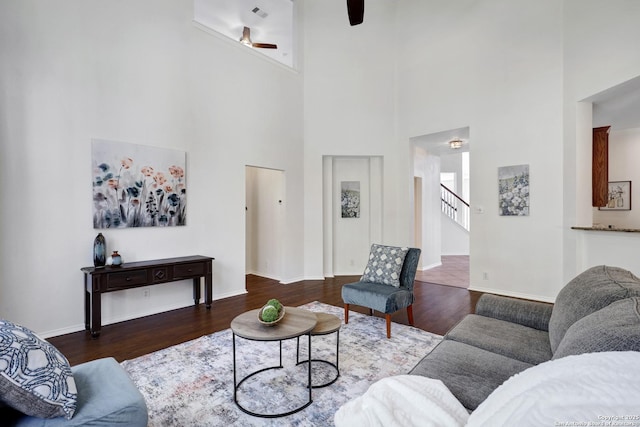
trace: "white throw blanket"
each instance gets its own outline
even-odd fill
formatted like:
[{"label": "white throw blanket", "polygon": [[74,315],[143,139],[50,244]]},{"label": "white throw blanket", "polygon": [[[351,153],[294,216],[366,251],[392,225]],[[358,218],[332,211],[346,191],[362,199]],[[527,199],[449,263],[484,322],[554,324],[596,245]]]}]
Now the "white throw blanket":
[{"label": "white throw blanket", "polygon": [[425,427],[456,427],[463,426],[469,416],[466,410],[441,381],[414,375],[401,375],[383,379],[371,385],[364,395],[352,400],[344,405],[336,412],[334,419],[336,427],[357,427],[361,426],[398,427],[420,426]]},{"label": "white throw blanket", "polygon": [[603,425],[640,426],[640,352],[612,352],[590,353],[574,356],[569,356],[535,366],[513,376],[493,392],[473,413],[469,419],[468,426],[516,426]]},{"label": "white throw blanket", "polygon": [[353,400],[342,406],[335,415],[336,427],[371,426],[428,426],[451,427],[506,426],[603,425],[631,425],[640,426],[640,352],[603,352],[571,356],[543,363],[528,369],[512,377],[499,387],[469,416],[467,412],[441,381],[417,376],[405,375],[386,378],[373,384],[364,395]]}]

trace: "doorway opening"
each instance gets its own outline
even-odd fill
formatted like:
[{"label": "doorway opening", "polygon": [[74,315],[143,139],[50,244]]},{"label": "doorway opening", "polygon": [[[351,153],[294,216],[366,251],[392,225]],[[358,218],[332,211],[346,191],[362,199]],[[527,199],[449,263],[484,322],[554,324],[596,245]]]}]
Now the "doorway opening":
[{"label": "doorway opening", "polygon": [[282,237],[284,209],[282,202],[284,197],[284,171],[254,166],[245,166],[245,173],[245,270],[246,274],[252,274],[280,281],[282,276]]},{"label": "doorway opening", "polygon": [[469,283],[470,232],[468,206],[470,195],[469,171],[471,166],[470,157],[469,128],[465,127],[411,138],[413,153],[414,179],[414,226],[416,245],[422,249],[421,263],[415,280],[467,288]]}]

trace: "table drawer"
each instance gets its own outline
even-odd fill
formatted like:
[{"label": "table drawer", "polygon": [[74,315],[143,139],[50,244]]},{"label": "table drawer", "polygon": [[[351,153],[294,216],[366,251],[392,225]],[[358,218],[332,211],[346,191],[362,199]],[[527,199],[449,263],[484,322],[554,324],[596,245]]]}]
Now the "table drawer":
[{"label": "table drawer", "polygon": [[161,267],[157,268],[153,268],[152,270],[152,274],[153,282],[156,283],[160,283],[165,282],[170,279],[169,278],[168,269],[167,267]]},{"label": "table drawer", "polygon": [[138,270],[136,271],[125,271],[117,273],[111,273],[107,275],[107,282],[106,286],[108,290],[139,285],[143,285],[147,283],[147,270]]},{"label": "table drawer", "polygon": [[196,276],[200,276],[205,274],[205,263],[199,262],[195,263],[189,263],[177,265],[173,266],[173,278],[178,279],[182,277],[190,278]]}]

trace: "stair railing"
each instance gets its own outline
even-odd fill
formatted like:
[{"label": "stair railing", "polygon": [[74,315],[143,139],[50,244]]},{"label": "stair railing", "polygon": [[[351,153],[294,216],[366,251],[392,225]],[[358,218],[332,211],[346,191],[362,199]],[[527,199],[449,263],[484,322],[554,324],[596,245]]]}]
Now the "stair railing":
[{"label": "stair railing", "polygon": [[469,204],[454,192],[441,183],[441,208],[443,213],[456,222],[468,231],[470,230],[469,223],[470,223],[469,218],[470,211]]}]

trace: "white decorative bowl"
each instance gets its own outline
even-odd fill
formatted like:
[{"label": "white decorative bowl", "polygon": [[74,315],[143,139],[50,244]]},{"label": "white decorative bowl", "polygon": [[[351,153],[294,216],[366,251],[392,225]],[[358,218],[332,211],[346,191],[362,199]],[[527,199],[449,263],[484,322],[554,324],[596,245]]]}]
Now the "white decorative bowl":
[{"label": "white decorative bowl", "polygon": [[278,323],[284,317],[285,313],[285,308],[286,307],[282,306],[279,312],[279,315],[277,319],[271,322],[267,322],[262,320],[262,314],[263,310],[269,305],[265,305],[259,310],[258,314],[258,318],[259,322],[263,324],[263,325],[272,326]]}]

